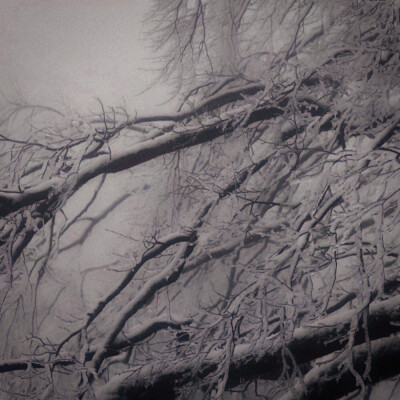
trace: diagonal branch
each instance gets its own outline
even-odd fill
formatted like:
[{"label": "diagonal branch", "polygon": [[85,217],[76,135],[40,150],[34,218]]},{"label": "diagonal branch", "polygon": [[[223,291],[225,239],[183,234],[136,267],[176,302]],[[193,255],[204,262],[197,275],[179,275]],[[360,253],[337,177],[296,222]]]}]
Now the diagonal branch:
[{"label": "diagonal branch", "polygon": [[186,262],[186,260],[193,250],[194,246],[193,241],[197,238],[193,232],[192,243],[186,243],[181,245],[173,260],[168,267],[145,283],[134,298],[125,305],[115,318],[115,321],[105,338],[94,355],[91,363],[93,370],[98,371],[108,352],[118,335],[122,330],[126,322],[142,307],[151,300],[158,290],[176,281],[180,275]]},{"label": "diagonal branch", "polygon": [[[142,399],[149,399],[164,392],[170,392],[177,393],[177,390],[196,378],[194,371],[203,377],[217,369],[221,359],[221,353],[225,350],[221,349],[210,352],[199,369],[198,359],[177,361],[166,370],[160,363],[154,363],[144,367],[138,372],[134,374],[130,371],[116,375],[96,393],[99,400],[108,400],[113,398],[117,389],[121,399],[133,398],[137,395],[147,393]],[[345,343],[353,317],[358,314],[356,309],[337,313],[311,324],[295,329],[293,339],[286,345],[299,365],[306,367],[309,362],[342,349]],[[282,344],[273,344],[273,336],[268,347],[253,343],[236,345],[231,362],[227,387],[234,387],[241,382],[258,377],[275,380],[279,378],[283,367],[280,351]],[[400,294],[390,299],[371,304],[369,320],[369,336],[372,342],[384,338],[393,339],[389,336],[400,331]],[[358,332],[355,336],[355,345],[362,344],[365,340],[364,333]],[[400,348],[395,347],[395,353],[397,358],[400,353]],[[393,370],[393,376],[397,371]]]},{"label": "diagonal branch", "polygon": [[146,262],[160,255],[160,254],[171,246],[176,244],[193,240],[193,236],[192,231],[188,233],[184,233],[172,234],[162,238],[158,239],[156,244],[152,247],[144,252],[139,262],[127,273],[122,281],[104,298],[100,300],[90,313],[88,313],[88,318],[84,325],[67,336],[58,346],[57,354],[66,343],[73,337],[77,335],[82,329],[88,328],[95,319],[113,299],[115,299],[128,285],[132,281],[136,274]]}]

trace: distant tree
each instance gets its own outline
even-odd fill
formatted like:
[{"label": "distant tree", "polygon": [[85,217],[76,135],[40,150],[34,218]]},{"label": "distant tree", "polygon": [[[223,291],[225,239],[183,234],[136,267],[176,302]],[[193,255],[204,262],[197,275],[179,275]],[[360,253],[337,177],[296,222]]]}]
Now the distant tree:
[{"label": "distant tree", "polygon": [[[2,398],[154,399],[200,398],[234,398],[289,399],[368,398],[379,381],[395,377],[392,393],[398,392],[400,348],[399,238],[400,230],[400,56],[399,1],[222,0],[156,0],[151,16],[154,29],[152,41],[162,53],[160,77],[168,77],[183,105],[174,114],[133,116],[124,108],[105,107],[100,100],[98,115],[68,117],[54,109],[13,102],[3,111],[1,139],[0,248],[2,289],[0,315],[3,359],[0,363]],[[113,284],[87,309],[83,292],[79,310],[73,312],[59,299],[66,285],[52,270],[52,263],[65,248],[84,244],[94,226],[129,196],[123,195],[94,217],[85,217],[94,201],[106,191],[108,175],[139,168],[150,161],[149,168],[168,173],[167,190],[161,204],[154,231],[132,246],[132,256],[113,265]],[[69,229],[87,218],[89,223],[77,240],[61,246]],[[43,323],[52,314],[58,317],[59,330],[50,338]],[[79,198],[86,199],[74,215],[64,209]],[[81,193],[94,182],[91,196]],[[128,147],[123,140],[133,138]]]}]

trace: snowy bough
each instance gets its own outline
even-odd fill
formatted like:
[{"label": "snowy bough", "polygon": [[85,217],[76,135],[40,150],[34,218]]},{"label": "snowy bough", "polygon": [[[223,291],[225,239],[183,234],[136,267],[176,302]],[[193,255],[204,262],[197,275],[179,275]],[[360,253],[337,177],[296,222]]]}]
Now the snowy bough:
[{"label": "snowy bough", "polygon": [[[58,110],[15,102],[2,111],[0,201],[1,339],[0,386],[1,398],[170,399],[234,398],[308,399],[378,396],[379,387],[385,389],[388,398],[398,395],[400,347],[399,241],[400,227],[400,116],[399,1],[248,1],[170,0],[155,2],[151,15],[155,28],[152,38],[160,57],[161,76],[167,76],[182,104],[173,114],[140,116],[123,108],[105,106],[100,100],[97,114],[69,116]],[[87,265],[79,271],[80,251],[100,252],[103,244],[92,243],[97,229],[106,232],[111,216],[126,207],[137,223],[113,233],[124,246],[123,254],[110,249],[115,258],[106,265]],[[111,180],[126,191],[111,199]],[[151,213],[141,198],[152,186]],[[138,195],[131,184],[136,180],[144,188]]]}]

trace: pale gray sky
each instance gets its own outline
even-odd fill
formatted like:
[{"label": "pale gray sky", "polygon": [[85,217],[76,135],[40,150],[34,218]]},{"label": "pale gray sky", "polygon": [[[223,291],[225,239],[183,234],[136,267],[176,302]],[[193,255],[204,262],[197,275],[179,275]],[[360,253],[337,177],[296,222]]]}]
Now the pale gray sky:
[{"label": "pale gray sky", "polygon": [[161,103],[166,91],[160,85],[147,94],[137,95],[154,80],[156,74],[148,72],[155,65],[148,59],[153,56],[149,50],[144,31],[149,25],[142,22],[151,2],[147,0],[0,0],[1,11],[0,16],[0,89],[5,93],[12,96],[18,89],[25,100],[32,103],[65,104],[82,113],[88,108],[94,105],[94,96],[100,97],[107,105],[120,105],[124,97],[132,112],[135,107],[141,112],[150,112],[157,103]]},{"label": "pale gray sky", "polygon": [[[64,108],[84,114],[90,109],[99,111],[99,106],[93,97],[99,97],[106,105],[119,106],[125,98],[129,112],[150,113],[173,109],[173,103],[157,108],[167,97],[166,85],[159,84],[152,90],[138,96],[155,78],[156,74],[148,71],[156,66],[149,60],[153,55],[147,47],[145,31],[150,25],[142,22],[151,4],[151,0],[0,0],[0,90],[13,100],[18,90],[26,102]],[[70,274],[73,281],[75,272],[100,265],[115,259],[113,252],[121,242],[120,237],[106,230],[137,235],[144,229],[143,223],[152,223],[153,202],[158,201],[158,188],[156,184],[145,190],[143,181],[158,182],[152,175],[153,171],[145,166],[138,172],[113,175],[107,178],[107,184],[90,210],[88,215],[97,215],[123,193],[131,192],[133,196],[96,227],[82,247],[77,246],[59,255],[58,259],[53,261],[52,267],[57,273]],[[97,184],[93,182],[88,184],[70,200],[71,207],[80,210],[86,197],[90,196]],[[62,240],[61,247],[79,238],[85,225],[81,223],[72,227]],[[66,305],[71,299],[71,292],[65,291]],[[93,286],[99,285],[92,275],[90,281]],[[79,285],[70,285],[79,289]],[[128,177],[128,184],[123,181]],[[164,176],[158,172],[157,177]]]}]

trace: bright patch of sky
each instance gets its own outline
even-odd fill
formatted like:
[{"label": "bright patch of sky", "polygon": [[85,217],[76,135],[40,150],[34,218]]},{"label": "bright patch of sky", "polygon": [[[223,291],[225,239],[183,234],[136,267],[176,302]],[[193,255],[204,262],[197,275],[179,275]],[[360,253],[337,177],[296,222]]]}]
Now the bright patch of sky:
[{"label": "bright patch of sky", "polygon": [[156,76],[154,70],[157,66],[149,49],[145,31],[149,26],[144,20],[152,2],[143,0],[0,0],[1,13],[0,18],[0,90],[13,100],[18,92],[26,102],[38,104],[65,105],[82,113],[95,106],[94,97],[100,97],[105,104],[114,106],[121,105],[124,99],[131,113],[136,109],[141,113],[149,113],[167,97],[165,85],[159,84],[149,92],[139,94],[152,83]]}]

